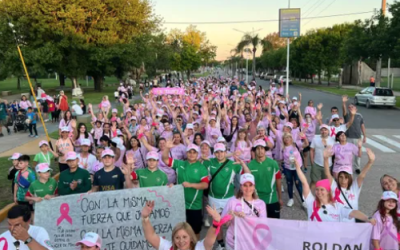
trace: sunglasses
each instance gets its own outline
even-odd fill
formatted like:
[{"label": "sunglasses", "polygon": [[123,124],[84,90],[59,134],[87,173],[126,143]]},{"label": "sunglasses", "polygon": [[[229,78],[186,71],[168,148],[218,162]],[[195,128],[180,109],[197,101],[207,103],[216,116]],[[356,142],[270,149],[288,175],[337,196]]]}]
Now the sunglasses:
[{"label": "sunglasses", "polygon": [[327,206],[323,205],[321,207],[323,210],[323,212],[325,215],[328,214],[327,209],[326,211],[326,207]]},{"label": "sunglasses", "polygon": [[333,119],[334,123],[336,121],[339,121],[339,119]]}]

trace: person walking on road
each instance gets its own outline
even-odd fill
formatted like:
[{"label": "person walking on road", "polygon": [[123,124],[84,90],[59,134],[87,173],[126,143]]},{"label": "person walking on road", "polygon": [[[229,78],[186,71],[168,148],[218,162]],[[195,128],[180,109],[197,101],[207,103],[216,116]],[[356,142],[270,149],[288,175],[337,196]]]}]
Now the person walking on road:
[{"label": "person walking on road", "polygon": [[[366,134],[366,130],[364,122],[363,117],[360,113],[356,113],[355,113],[353,121],[352,126],[348,127],[347,131],[345,133],[348,142],[355,144],[353,145],[358,145],[358,140],[362,138],[363,143],[365,144],[367,139]],[[349,122],[352,116],[352,114],[348,113],[348,112],[347,108],[350,110],[354,109],[357,112],[357,110],[354,104],[350,104],[346,107],[348,101],[348,97],[346,95],[342,97],[342,102],[343,114],[345,123]],[[360,174],[361,170],[360,169],[360,165],[361,157],[354,157],[353,160],[353,166],[355,170],[356,174]]]}]

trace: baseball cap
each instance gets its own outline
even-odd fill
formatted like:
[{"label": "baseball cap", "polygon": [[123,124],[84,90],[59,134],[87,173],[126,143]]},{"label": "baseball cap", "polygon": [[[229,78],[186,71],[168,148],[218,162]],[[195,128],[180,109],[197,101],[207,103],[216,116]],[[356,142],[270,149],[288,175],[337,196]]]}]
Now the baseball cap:
[{"label": "baseball cap", "polygon": [[297,97],[293,96],[295,97],[292,97],[292,100],[298,100]]},{"label": "baseball cap", "polygon": [[19,158],[22,154],[18,153],[13,153],[13,155],[9,158],[7,159],[10,160],[18,160]]},{"label": "baseball cap", "polygon": [[81,146],[91,146],[91,142],[90,139],[81,139]]},{"label": "baseball cap", "polygon": [[193,129],[194,128],[192,123],[188,123],[186,126],[187,129]]},{"label": "baseball cap", "polygon": [[329,126],[325,124],[322,124],[319,129],[320,129],[320,130],[324,128],[328,130],[329,130]]},{"label": "baseball cap", "polygon": [[284,126],[286,127],[290,127],[289,128],[293,129],[293,124],[290,122],[286,122]]},{"label": "baseball cap", "polygon": [[115,157],[115,156],[114,152],[110,149],[105,149],[102,153],[101,157],[104,158],[106,156],[108,156]]},{"label": "baseball cap", "polygon": [[44,173],[49,171],[53,171],[52,170],[48,164],[46,163],[41,163],[37,165],[35,169],[36,169],[36,172],[40,173]]},{"label": "baseball cap", "polygon": [[151,151],[147,153],[146,160],[152,159],[157,160],[159,160],[159,156],[157,152],[155,151]]},{"label": "baseball cap", "polygon": [[216,120],[216,117],[214,116],[210,116],[210,121],[213,120],[217,121]]},{"label": "baseball cap", "polygon": [[72,151],[71,151],[67,153],[66,158],[67,162],[69,160],[76,160],[78,157],[76,153]]},{"label": "baseball cap", "polygon": [[194,144],[191,144],[187,147],[186,152],[189,152],[191,150],[195,150],[198,154],[200,150],[199,151],[199,147]]},{"label": "baseball cap", "polygon": [[49,145],[47,141],[43,140],[39,142],[39,147],[44,146],[42,145],[47,145],[48,146]]},{"label": "baseball cap", "polygon": [[221,137],[218,137],[217,142],[226,142],[225,138],[223,136],[219,136]]},{"label": "baseball cap", "polygon": [[398,197],[397,197],[396,193],[395,193],[392,191],[384,191],[382,195],[381,200],[386,200],[393,199],[397,201],[398,201]]},{"label": "baseball cap", "polygon": [[70,132],[70,130],[68,126],[65,126],[61,128],[61,132]]},{"label": "baseball cap", "polygon": [[345,172],[351,175],[353,174],[352,170],[352,166],[350,165],[351,166],[347,165],[342,165],[344,166],[340,166],[337,171],[338,173],[343,172]]},{"label": "baseball cap", "polygon": [[74,104],[77,104],[77,102],[75,100],[70,103]]},{"label": "baseball cap", "polygon": [[335,119],[339,119],[340,118],[338,114],[333,114],[331,118],[332,120]]},{"label": "baseball cap", "polygon": [[118,113],[118,110],[114,108],[113,110],[112,108],[112,113]]},{"label": "baseball cap", "polygon": [[136,116],[133,116],[129,119],[132,121],[133,120],[137,121],[137,120]]},{"label": "baseball cap", "polygon": [[207,144],[210,148],[211,146],[211,145],[209,141],[208,140],[204,140],[200,143],[200,147],[202,144]]},{"label": "baseball cap", "polygon": [[253,148],[255,148],[259,146],[266,147],[267,146],[265,141],[260,139],[258,141],[257,139],[254,143]]},{"label": "baseball cap", "polygon": [[220,151],[226,151],[226,148],[224,144],[220,143],[216,143],[214,146],[214,153]]},{"label": "baseball cap", "polygon": [[246,174],[242,174],[240,177],[240,184],[242,185],[246,183],[247,182],[249,182],[253,184],[254,186],[255,184],[255,180],[253,175],[249,173],[244,173]]}]

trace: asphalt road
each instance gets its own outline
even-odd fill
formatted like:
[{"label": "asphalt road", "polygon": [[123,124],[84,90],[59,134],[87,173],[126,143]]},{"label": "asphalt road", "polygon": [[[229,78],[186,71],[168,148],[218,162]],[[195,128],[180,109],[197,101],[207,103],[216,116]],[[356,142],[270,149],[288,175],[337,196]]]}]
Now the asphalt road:
[{"label": "asphalt road", "polygon": [[[371,148],[376,156],[376,160],[373,166],[367,175],[364,181],[359,201],[359,209],[368,215],[372,215],[375,211],[382,192],[379,180],[383,174],[390,174],[400,179],[400,170],[399,166],[400,160],[400,110],[394,109],[378,108],[368,109],[358,105],[358,112],[363,115],[367,131],[367,142],[364,146],[363,152],[366,148]],[[342,114],[341,104],[342,105],[341,96],[336,95],[301,87],[294,85],[289,85],[289,92],[291,96],[297,95],[300,91],[303,101],[302,110],[303,112],[308,100],[313,100],[315,105],[322,102],[324,105],[322,111],[324,119],[330,116],[330,108],[334,106],[338,106],[340,114]],[[301,206],[300,197],[295,189],[295,202],[294,206],[290,208],[286,206],[288,198],[286,190],[286,182],[285,185],[285,192],[283,195],[285,205],[281,213],[282,218],[286,219],[307,220],[306,212]],[[265,89],[269,89],[269,82],[256,78],[257,85],[261,85]],[[361,161],[361,166],[364,166],[368,160],[367,156],[364,152]]]}]

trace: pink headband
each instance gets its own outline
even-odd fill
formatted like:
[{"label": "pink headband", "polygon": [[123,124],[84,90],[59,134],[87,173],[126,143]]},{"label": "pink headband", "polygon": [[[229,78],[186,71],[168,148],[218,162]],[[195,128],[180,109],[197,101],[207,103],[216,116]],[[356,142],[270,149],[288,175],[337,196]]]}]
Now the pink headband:
[{"label": "pink headband", "polygon": [[316,187],[322,187],[326,189],[326,190],[330,192],[331,190],[331,185],[329,179],[323,179],[321,180],[316,182]]}]

